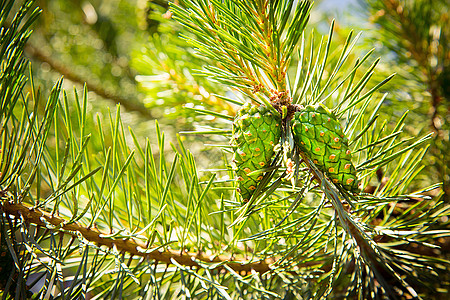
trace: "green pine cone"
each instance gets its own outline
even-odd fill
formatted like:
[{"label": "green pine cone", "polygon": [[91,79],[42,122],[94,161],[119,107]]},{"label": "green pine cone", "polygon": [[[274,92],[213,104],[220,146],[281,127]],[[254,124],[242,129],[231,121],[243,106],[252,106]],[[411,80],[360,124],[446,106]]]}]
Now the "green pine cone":
[{"label": "green pine cone", "polygon": [[245,202],[249,201],[260,180],[263,178],[263,174],[248,174],[268,166],[271,162],[274,152],[273,148],[279,141],[281,133],[281,119],[273,114],[266,106],[257,106],[247,103],[237,112],[233,123],[232,138],[231,143],[234,149],[233,164],[233,168],[236,173],[238,182],[238,191]]},{"label": "green pine cone", "polygon": [[321,171],[325,172],[334,183],[338,183],[348,190],[357,193],[359,191],[355,168],[351,161],[351,153],[348,146],[348,140],[345,136],[339,123],[335,116],[326,108],[322,105],[314,106],[309,106],[295,113],[292,122],[292,129],[294,136],[294,140],[299,147],[317,166]]}]

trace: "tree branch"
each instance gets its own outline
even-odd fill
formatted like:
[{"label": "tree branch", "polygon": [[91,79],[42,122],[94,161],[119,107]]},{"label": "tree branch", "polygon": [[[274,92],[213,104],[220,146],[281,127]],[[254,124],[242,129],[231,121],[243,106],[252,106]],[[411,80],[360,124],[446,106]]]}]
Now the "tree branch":
[{"label": "tree branch", "polygon": [[89,91],[92,91],[101,97],[112,101],[117,104],[119,104],[127,110],[130,111],[137,112],[143,116],[149,119],[154,119],[150,109],[146,108],[144,105],[118,95],[106,90],[102,87],[86,81],[80,76],[67,68],[61,63],[55,60],[46,54],[38,48],[34,46],[28,41],[25,48],[25,53],[29,56],[36,60],[47,63],[53,70],[59,73],[72,82],[81,84],[85,84]]},{"label": "tree branch", "polygon": [[403,43],[404,47],[410,52],[412,57],[417,63],[426,79],[429,91],[431,95],[431,127],[436,134],[443,139],[444,133],[438,124],[438,107],[442,101],[442,97],[439,91],[439,85],[436,78],[436,72],[430,65],[430,47],[427,41],[426,42],[427,47],[424,46],[424,38],[418,35],[418,29],[405,11],[405,7],[401,5],[398,0],[383,0],[384,5],[389,14],[398,21],[401,36],[408,43]]},{"label": "tree branch", "polygon": [[134,255],[143,257],[168,264],[171,264],[172,259],[184,266],[203,268],[202,263],[220,265],[212,268],[217,271],[226,270],[224,264],[239,273],[246,273],[254,271],[262,274],[272,270],[271,265],[275,262],[274,258],[257,261],[237,260],[232,260],[223,255],[209,256],[202,253],[193,253],[176,250],[155,250],[148,252],[151,248],[141,241],[130,239],[115,239],[103,237],[106,235],[94,228],[87,228],[78,223],[68,223],[63,218],[54,216],[39,209],[22,204],[16,204],[5,201],[0,203],[0,209],[7,214],[18,217],[20,216],[28,222],[45,227],[50,224],[56,228],[52,230],[59,230],[71,235],[76,236],[78,232],[87,240],[101,246],[105,246],[109,248],[116,247],[119,252],[125,252]]}]

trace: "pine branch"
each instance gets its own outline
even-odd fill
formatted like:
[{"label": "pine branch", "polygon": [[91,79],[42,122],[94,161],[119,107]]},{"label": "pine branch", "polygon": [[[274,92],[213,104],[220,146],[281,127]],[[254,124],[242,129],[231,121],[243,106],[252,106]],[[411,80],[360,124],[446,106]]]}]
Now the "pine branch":
[{"label": "pine branch", "polygon": [[276,260],[275,258],[269,259],[247,261],[249,260],[234,260],[222,255],[209,256],[204,253],[193,253],[177,250],[166,250],[154,249],[141,241],[133,239],[117,239],[105,237],[108,233],[103,233],[94,228],[88,228],[77,222],[68,222],[62,218],[43,211],[40,209],[31,207],[24,204],[16,204],[5,201],[0,204],[0,208],[4,213],[24,218],[27,222],[46,227],[53,227],[53,231],[59,231],[76,237],[79,233],[88,241],[101,246],[105,246],[109,248],[116,247],[120,253],[127,253],[131,255],[140,256],[160,262],[168,264],[173,264],[172,259],[184,266],[190,267],[205,268],[218,271],[222,270],[227,271],[227,267],[238,273],[244,272],[245,273],[257,272],[263,274],[272,270],[271,266]]},{"label": "pine branch", "polygon": [[32,58],[41,62],[47,63],[54,71],[59,73],[72,82],[84,85],[91,91],[103,98],[111,101],[116,104],[121,104],[126,109],[131,112],[136,112],[148,119],[154,119],[151,110],[142,104],[107,90],[100,86],[90,82],[78,74],[69,69],[61,63],[50,57],[37,47],[28,42],[25,48],[25,53],[29,55]]},{"label": "pine branch", "polygon": [[[258,124],[259,116],[251,119],[252,112],[245,106],[236,115],[233,125],[233,138],[243,144],[236,147],[233,159],[240,162],[235,169],[240,189],[254,190],[253,197],[241,193],[246,202],[232,226],[238,226],[239,233],[244,228],[249,216],[269,207],[271,203],[277,203],[291,198],[295,199],[289,207],[289,216],[308,192],[323,191],[322,200],[312,205],[310,214],[303,215],[296,221],[285,222],[286,216],[272,228],[242,239],[248,241],[288,239],[294,236],[299,238],[279,261],[281,269],[293,266],[304,257],[322,252],[333,257],[333,269],[322,280],[328,280],[326,292],[314,294],[324,297],[330,294],[334,282],[340,275],[345,261],[353,250],[353,257],[360,267],[354,272],[352,287],[358,291],[366,285],[378,285],[374,289],[395,299],[399,295],[420,297],[411,285],[417,275],[410,272],[406,266],[415,259],[402,258],[389,248],[377,245],[371,236],[375,230],[366,223],[356,221],[357,216],[370,216],[372,209],[366,202],[371,201],[383,211],[387,206],[387,194],[396,199],[402,199],[401,194],[416,175],[417,164],[406,162],[418,146],[429,141],[430,134],[413,142],[409,139],[398,141],[406,116],[406,112],[400,119],[390,135],[385,134],[385,124],[376,124],[377,112],[385,98],[384,96],[374,108],[372,102],[376,91],[390,80],[391,76],[368,88],[379,58],[359,77],[357,70],[367,59],[371,51],[360,60],[355,61],[354,68],[344,75],[341,69],[355,43],[349,35],[338,56],[332,49],[331,44],[333,29],[332,25],[326,44],[322,40],[318,43],[311,37],[308,47],[303,34],[293,29],[295,25],[283,35],[283,14],[278,14],[271,1],[263,1],[246,4],[236,1],[222,2],[197,0],[181,4],[188,8],[173,7],[175,17],[194,33],[197,39],[189,39],[200,53],[220,65],[207,67],[205,74],[218,81],[237,89],[254,102],[276,109],[281,117],[284,133],[280,135],[280,144],[284,152],[282,159],[279,152],[270,165],[281,172],[264,169],[255,172],[267,173],[259,179],[248,179],[248,187],[245,178],[251,176],[257,162],[264,165],[252,151],[252,147],[269,136],[252,128],[251,123]],[[296,111],[302,111],[300,104],[306,105],[324,103],[334,106],[333,111],[338,119],[346,118],[344,134],[340,137],[347,136],[351,147],[346,154],[357,153],[359,162],[354,177],[347,179],[347,183],[357,182],[356,172],[363,179],[362,188],[364,188],[376,170],[398,160],[404,159],[406,164],[392,170],[392,179],[371,198],[357,192],[347,193],[340,184],[335,186],[325,178],[325,171],[328,175],[345,166],[341,163],[320,172],[309,158],[306,151],[323,151],[324,147],[312,146],[315,138],[302,140],[307,146],[301,149],[293,146],[289,122]],[[294,89],[290,89],[289,75],[284,68],[292,55],[289,47],[280,47],[284,43],[289,44],[290,38],[295,35],[293,48],[297,48],[297,43],[302,36]],[[290,190],[283,184],[283,180],[290,167],[292,157],[296,163],[295,177]],[[335,225],[332,217],[321,218],[326,196],[332,204],[335,214]],[[316,112],[305,110],[311,119],[304,130],[314,129],[314,124],[324,126],[320,118],[313,119]],[[308,182],[309,172],[319,181],[318,189],[310,189],[306,183],[297,187],[297,182]],[[272,201],[272,195],[279,187],[284,187],[286,198]],[[296,7],[307,17],[297,18],[307,20],[309,1],[304,1]],[[334,254],[327,250],[329,240],[322,239],[324,235],[333,236],[334,232]],[[287,12],[288,1],[275,2]],[[328,154],[317,155],[317,162],[328,159]],[[343,201],[355,211],[354,215],[344,208]],[[402,220],[394,221],[389,226],[402,226]],[[350,246],[346,248],[346,235],[351,237]],[[306,172],[299,169],[302,162],[306,163]],[[424,268],[433,260],[427,261],[417,266]],[[209,131],[223,135],[227,130]],[[319,141],[318,132],[312,132],[313,136]],[[373,290],[369,288],[363,294],[372,294]],[[409,233],[420,240],[420,234]],[[252,139],[239,139],[246,134]],[[400,168],[404,166],[404,173],[400,175]],[[320,136],[324,136],[326,130],[322,129]],[[416,157],[425,152],[419,150]],[[336,241],[342,236],[342,244]],[[294,254],[300,249],[302,254]],[[340,183],[336,177],[333,182]],[[272,120],[267,116],[267,123]]]},{"label": "pine branch", "polygon": [[[398,217],[393,212],[398,202],[415,198],[427,200],[423,190],[408,194],[411,182],[421,170],[420,161],[427,149],[416,149],[429,138],[399,140],[406,113],[390,133],[384,124],[377,124],[377,113],[385,97],[374,104],[375,92],[387,79],[370,88],[366,88],[378,60],[360,78],[357,69],[368,56],[355,62],[347,75],[340,71],[353,45],[350,36],[336,54],[331,46],[331,31],[326,43],[311,40],[305,52],[301,47],[294,91],[290,90],[289,74],[285,73],[300,40],[305,45],[305,37],[300,38],[308,17],[310,1],[298,2],[299,10],[292,12],[293,1],[198,0],[187,3],[192,9],[178,12],[194,23],[193,30],[206,29],[200,36],[201,50],[219,62],[208,69],[216,80],[225,82],[259,104],[267,104],[284,119],[271,118],[273,127],[283,127],[280,144],[274,152],[269,168],[256,171],[265,173],[249,202],[241,207],[225,154],[223,163],[214,161],[220,170],[207,169],[213,174],[198,172],[194,157],[181,141],[166,155],[164,134],[157,123],[156,137],[143,142],[131,131],[126,135],[120,116],[120,106],[105,127],[99,115],[94,131],[88,113],[87,88],[81,101],[75,92],[75,101],[69,103],[65,91],[60,102],[61,80],[57,84],[49,100],[41,124],[28,116],[40,113],[37,108],[30,114],[25,100],[23,114],[15,113],[2,138],[2,142],[13,140],[17,129],[31,123],[30,133],[24,129],[19,130],[21,140],[36,141],[20,162],[33,162],[31,167],[22,169],[13,185],[2,186],[0,207],[13,233],[21,233],[26,256],[22,270],[39,274],[46,281],[36,298],[85,296],[92,292],[98,298],[126,297],[132,294],[150,298],[186,297],[257,298],[383,297],[410,296],[419,298],[413,290],[423,282],[438,278],[450,263],[442,259],[415,255],[394,245],[406,246],[409,242],[436,248],[433,239],[450,236],[448,230],[434,229],[450,209],[439,200],[416,202]],[[320,169],[311,152],[299,147],[302,140],[312,144],[314,139],[294,140],[286,106],[300,110],[300,104],[319,104],[326,99],[336,115],[322,105],[320,124],[313,124],[312,129],[336,118],[333,128],[315,134],[338,133],[340,137],[329,137],[339,147],[345,146],[339,154],[353,152],[359,164],[349,180],[363,179],[363,189],[380,166],[386,167],[389,179],[371,195],[346,187],[343,180],[332,180],[331,175],[340,165]],[[209,115],[225,119],[224,128],[209,130],[226,137],[232,117],[217,110]],[[64,272],[77,270],[68,289]],[[208,109],[194,106],[194,111],[208,115]],[[32,86],[31,102],[40,99]],[[13,143],[8,151],[13,158],[17,146]],[[251,129],[252,133],[262,140],[267,136]],[[251,79],[241,77],[249,74],[260,83],[255,86]],[[269,101],[287,101],[279,105],[270,106]],[[241,105],[241,99],[230,99],[230,103]],[[65,235],[72,236],[65,248]],[[378,243],[386,237],[391,244]],[[317,111],[311,111],[310,122],[316,115]],[[246,34],[255,31],[258,39]],[[345,131],[335,129],[345,123]],[[228,155],[230,147],[224,147],[223,152]],[[134,143],[134,148],[129,147],[130,138]],[[157,143],[157,153],[151,149]],[[28,280],[21,276],[22,284]]]},{"label": "pine branch", "polygon": [[345,209],[342,202],[346,198],[329,182],[321,171],[317,169],[308,157],[302,155],[305,162],[309,167],[330,201],[337,215],[340,223],[347,233],[352,237],[359,249],[360,254],[367,265],[370,266],[371,270],[379,282],[392,299],[397,299],[396,293],[392,289],[393,285],[403,289],[405,293],[410,294],[413,298],[418,296],[414,289],[401,279],[399,275],[394,272],[391,266],[388,265],[386,261],[380,261],[380,251],[375,243],[361,227],[362,226],[357,225],[354,219]]},{"label": "pine branch", "polygon": [[[418,113],[417,117],[422,121],[422,116],[428,116],[427,122],[418,121],[421,127],[415,129],[421,129],[426,122],[435,134],[434,142],[429,150],[436,159],[427,159],[427,165],[434,165],[435,171],[431,176],[443,181],[447,199],[450,193],[448,176],[449,162],[444,153],[449,144],[449,127],[445,121],[449,111],[449,107],[444,100],[449,98],[448,87],[448,74],[450,74],[450,32],[448,27],[450,8],[448,1],[435,0],[431,1],[416,0],[412,1],[394,0],[384,0],[382,1],[367,1],[372,14],[371,21],[379,26],[379,30],[375,31],[374,39],[383,43],[388,50],[393,51],[396,55],[393,59],[394,64],[398,64],[397,70],[405,80],[403,85],[410,87],[406,95],[410,95],[405,98],[405,89],[399,89],[395,87],[390,88],[397,93],[396,97],[401,105],[412,96],[415,101],[409,107]],[[420,105],[422,99],[427,100],[424,106]],[[423,93],[422,90],[427,90],[429,95]],[[434,163],[441,160],[444,164]]]},{"label": "pine branch", "polygon": [[[238,89],[256,102],[266,102],[266,98],[274,97],[287,92],[286,74],[293,52],[309,18],[309,12],[311,8],[311,1],[303,1],[294,7],[292,1],[276,2],[266,0],[262,1],[236,1],[231,7],[217,1],[210,3],[200,1],[195,3],[191,1],[181,1],[179,6],[171,5],[176,19],[196,34],[196,39],[191,38],[187,39],[205,56],[215,62],[215,65],[206,67],[205,74],[218,81],[232,86]],[[259,94],[259,99],[254,96]],[[291,12],[294,16],[291,20]]]},{"label": "pine branch", "polygon": [[426,80],[431,96],[431,105],[433,109],[431,115],[431,127],[442,139],[444,133],[437,124],[438,108],[443,99],[440,94],[436,71],[434,68],[430,67],[430,62],[432,55],[431,50],[433,46],[429,45],[427,38],[418,34],[423,31],[416,27],[414,20],[412,20],[410,15],[411,13],[410,9],[407,5],[403,5],[397,0],[383,0],[383,4],[386,9],[386,13],[395,20],[396,20],[399,33],[403,40],[402,44],[412,57],[417,63]]}]

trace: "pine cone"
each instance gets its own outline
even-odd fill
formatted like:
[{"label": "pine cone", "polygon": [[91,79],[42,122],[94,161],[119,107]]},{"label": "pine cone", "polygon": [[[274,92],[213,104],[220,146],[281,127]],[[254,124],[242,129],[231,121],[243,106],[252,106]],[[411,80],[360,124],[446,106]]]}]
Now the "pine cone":
[{"label": "pine cone", "polygon": [[273,114],[266,106],[257,106],[247,103],[238,111],[233,124],[233,135],[231,143],[234,146],[233,167],[236,173],[238,182],[238,191],[241,195],[244,202],[248,202],[259,182],[263,177],[263,173],[249,175],[249,173],[259,170],[270,165],[274,152],[273,148],[279,141],[281,133],[281,119]]},{"label": "pine cone", "polygon": [[348,140],[345,136],[339,123],[335,116],[327,109],[323,105],[313,106],[309,106],[295,113],[292,123],[292,129],[294,136],[294,140],[299,147],[314,163],[320,170],[326,173],[331,180],[335,183],[341,184],[346,189],[355,193],[359,192],[355,168],[351,161],[351,153],[348,146]]}]

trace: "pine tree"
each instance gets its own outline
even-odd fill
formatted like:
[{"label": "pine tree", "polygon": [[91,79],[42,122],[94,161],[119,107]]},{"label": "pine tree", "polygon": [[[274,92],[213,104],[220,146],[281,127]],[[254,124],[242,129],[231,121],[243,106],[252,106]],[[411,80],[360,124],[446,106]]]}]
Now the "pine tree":
[{"label": "pine tree", "polygon": [[[179,43],[167,51],[161,45],[166,36],[155,35],[151,43],[161,44],[146,56],[171,76],[163,85],[182,87],[189,100],[172,97],[177,106],[171,115],[186,114],[191,131],[177,135],[177,142],[167,147],[165,133],[156,121],[155,135],[147,139],[125,128],[118,105],[116,113],[89,118],[87,87],[81,94],[75,90],[73,100],[63,88],[60,78],[45,100],[46,92],[36,88],[23,51],[31,32],[30,27],[39,15],[39,9],[33,9],[33,0],[24,0],[21,6],[11,0],[1,1],[0,55],[1,59],[0,199],[1,223],[0,287],[4,298],[62,299],[107,298],[142,299],[248,299],[354,299],[444,299],[448,293],[448,282],[441,282],[449,267],[449,260],[435,255],[440,240],[448,237],[449,204],[442,200],[442,184],[423,185],[415,179],[421,171],[432,134],[411,137],[403,134],[408,112],[390,123],[379,119],[388,95],[378,92],[393,76],[374,83],[373,77],[379,60],[371,58],[372,50],[360,58],[352,53],[358,38],[351,32],[343,45],[333,43],[334,23],[327,36],[318,38],[307,26],[312,5],[311,1],[267,0],[209,0],[177,1],[170,7],[174,20],[159,20],[184,37],[170,36]],[[202,137],[215,145],[204,151],[220,150],[221,161],[207,160],[208,170],[198,169],[202,161],[184,145],[184,136]],[[183,62],[170,61],[174,52],[187,59]],[[139,79],[144,83],[152,79],[143,76]],[[201,69],[185,71],[186,66]],[[378,178],[381,167],[385,178]]]}]

